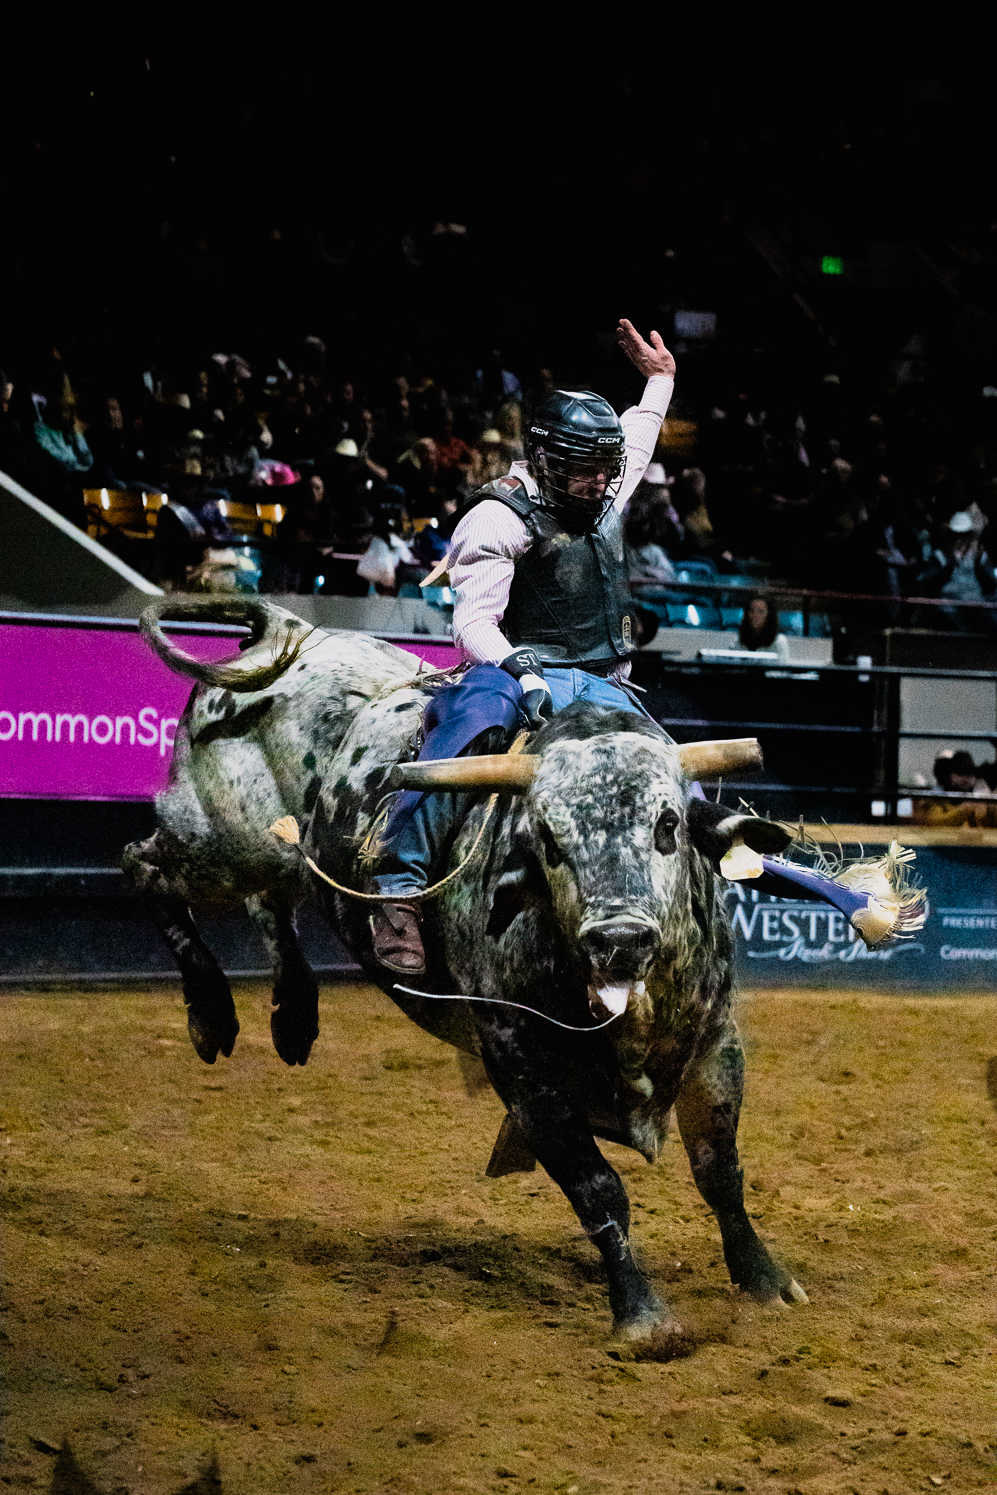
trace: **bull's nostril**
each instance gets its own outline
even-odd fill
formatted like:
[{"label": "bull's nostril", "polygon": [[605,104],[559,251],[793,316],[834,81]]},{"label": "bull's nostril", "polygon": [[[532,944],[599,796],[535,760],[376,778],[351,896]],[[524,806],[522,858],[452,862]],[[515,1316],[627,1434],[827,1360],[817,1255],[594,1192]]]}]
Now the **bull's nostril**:
[{"label": "bull's nostril", "polygon": [[634,919],[620,919],[590,925],[583,935],[583,942],[595,954],[609,955],[615,952],[630,954],[647,952],[655,948],[658,942],[658,932],[653,926]]}]

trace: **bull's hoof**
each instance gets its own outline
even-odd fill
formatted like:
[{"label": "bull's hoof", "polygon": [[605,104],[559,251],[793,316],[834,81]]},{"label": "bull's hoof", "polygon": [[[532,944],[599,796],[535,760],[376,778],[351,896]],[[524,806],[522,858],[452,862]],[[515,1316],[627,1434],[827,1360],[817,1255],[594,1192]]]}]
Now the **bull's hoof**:
[{"label": "bull's hoof", "polygon": [[743,1295],[760,1304],[780,1308],[792,1303],[807,1304],[809,1300],[804,1290],[792,1277],[789,1272],[772,1258],[760,1242],[756,1242],[757,1250],[749,1270],[742,1272],[735,1278]]},{"label": "bull's hoof", "polygon": [[624,1360],[649,1361],[663,1363],[687,1357],[694,1353],[697,1341],[669,1312],[656,1317],[652,1314],[638,1321],[630,1321],[623,1325],[617,1325],[613,1338],[619,1346],[618,1358]]},{"label": "bull's hoof", "polygon": [[633,1318],[615,1320],[610,1339],[623,1344],[635,1344],[662,1337],[683,1337],[685,1331],[680,1323],[666,1310],[646,1310]]},{"label": "bull's hoof", "polygon": [[809,1304],[809,1299],[803,1288],[787,1274],[780,1274],[779,1281],[774,1284],[768,1282],[751,1286],[745,1284],[741,1284],[741,1292],[758,1304],[781,1309],[792,1303]]},{"label": "bull's hoof", "polygon": [[188,1029],[192,1044],[199,1056],[205,1063],[214,1064],[220,1052],[225,1058],[231,1055],[239,1029],[239,1023],[227,981],[221,976],[221,981],[212,983],[216,989],[201,990],[191,993],[185,988],[184,997],[188,1007]]},{"label": "bull's hoof", "polygon": [[188,1016],[188,1029],[192,1044],[199,1056],[205,1063],[214,1064],[220,1052],[225,1057],[231,1056],[239,1029],[238,1020],[233,1015],[231,1023],[219,1023],[217,1016],[204,1014],[190,1009]]},{"label": "bull's hoof", "polygon": [[317,1010],[305,1012],[284,1006],[278,1006],[272,1011],[270,1022],[273,1045],[279,1057],[289,1066],[299,1065],[304,1066],[309,1058],[312,1046],[319,1033]]},{"label": "bull's hoof", "polygon": [[270,1022],[273,1045],[279,1057],[289,1066],[305,1065],[319,1032],[317,979],[310,966],[303,964],[300,968],[285,970],[274,988],[272,999],[273,1005]]},{"label": "bull's hoof", "polygon": [[793,1279],[788,1270],[776,1261],[745,1219],[742,1230],[735,1233],[734,1238],[725,1240],[727,1263],[732,1282],[738,1286],[743,1295],[762,1305],[781,1307],[791,1303],[808,1303],[809,1299],[801,1286]]}]

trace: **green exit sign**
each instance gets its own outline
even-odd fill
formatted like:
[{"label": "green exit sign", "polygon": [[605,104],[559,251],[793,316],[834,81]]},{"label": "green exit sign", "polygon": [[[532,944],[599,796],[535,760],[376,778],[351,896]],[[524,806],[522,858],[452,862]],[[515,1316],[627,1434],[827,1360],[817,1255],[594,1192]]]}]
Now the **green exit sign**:
[{"label": "green exit sign", "polygon": [[843,257],[824,255],[821,260],[821,270],[824,275],[843,275],[844,271]]}]

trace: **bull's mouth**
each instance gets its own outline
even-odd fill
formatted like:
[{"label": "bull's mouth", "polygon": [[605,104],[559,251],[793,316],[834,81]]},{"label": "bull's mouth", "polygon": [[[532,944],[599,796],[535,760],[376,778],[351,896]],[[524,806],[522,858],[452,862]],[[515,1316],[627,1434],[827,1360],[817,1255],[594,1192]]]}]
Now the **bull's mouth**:
[{"label": "bull's mouth", "polygon": [[601,1020],[605,1020],[622,1015],[628,1008],[632,1000],[641,998],[647,989],[643,979],[622,984],[606,982],[595,976],[590,984],[588,994],[590,1008],[592,1015]]},{"label": "bull's mouth", "polygon": [[589,1001],[592,1013],[601,1019],[621,1015],[635,998],[643,996],[645,989],[644,978],[660,946],[660,935],[657,927],[645,919],[632,916],[618,916],[585,924],[580,931],[580,941],[591,962]]}]

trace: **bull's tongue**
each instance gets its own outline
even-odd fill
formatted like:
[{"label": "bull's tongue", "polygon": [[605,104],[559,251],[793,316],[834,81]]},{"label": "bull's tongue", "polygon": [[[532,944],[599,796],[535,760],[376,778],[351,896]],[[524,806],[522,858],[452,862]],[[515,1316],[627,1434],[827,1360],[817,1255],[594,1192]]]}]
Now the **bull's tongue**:
[{"label": "bull's tongue", "polygon": [[623,986],[613,985],[598,988],[598,997],[604,1008],[615,1016],[625,1011],[629,1000],[630,990],[629,985]]},{"label": "bull's tongue", "polygon": [[619,1016],[626,1010],[631,994],[642,995],[645,989],[645,984],[642,980],[636,983],[616,984],[606,984],[596,988],[598,998],[604,1009],[614,1016]]}]

